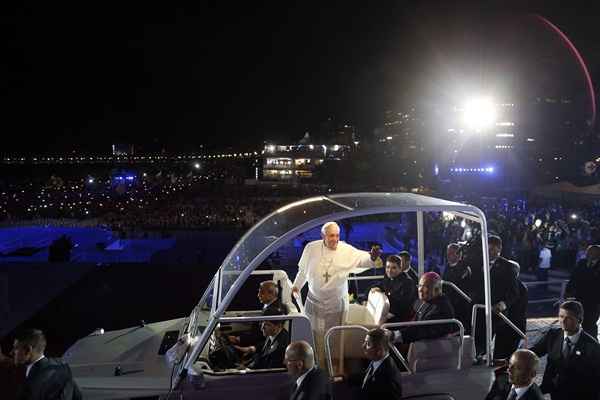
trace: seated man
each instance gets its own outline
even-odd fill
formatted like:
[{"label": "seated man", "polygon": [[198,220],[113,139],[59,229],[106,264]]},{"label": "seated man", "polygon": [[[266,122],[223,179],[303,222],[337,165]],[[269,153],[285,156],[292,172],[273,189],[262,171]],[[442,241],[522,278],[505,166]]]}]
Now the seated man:
[{"label": "seated man", "polygon": [[391,255],[386,259],[385,275],[384,279],[378,284],[374,286],[371,290],[378,290],[382,291],[387,295],[390,305],[390,310],[391,318],[386,322],[399,322],[410,321],[413,316],[412,305],[417,298],[417,287],[416,282],[412,280],[409,275],[401,270],[402,260],[398,255]]},{"label": "seated man", "polygon": [[[279,311],[279,314],[288,314],[288,309],[286,305],[282,303],[279,297],[279,290],[276,282],[271,280],[261,282],[257,295],[259,302],[263,305],[262,310],[262,315],[265,315],[266,310],[272,310]],[[248,332],[237,335],[230,335],[227,337],[229,342],[234,345],[247,346],[259,344],[258,348],[261,347],[259,342],[262,342],[263,336],[262,336],[260,324],[256,323],[256,324],[253,323],[252,329]]]},{"label": "seated man", "polygon": [[[415,302],[413,307],[415,315],[414,321],[422,321],[448,319],[454,318],[454,311],[450,302],[446,296],[442,294],[442,279],[436,272],[427,272],[420,277],[418,288],[418,293],[419,299]],[[438,325],[415,326],[406,327],[394,332],[394,343],[410,343],[418,340],[439,338],[456,331],[458,329],[456,325],[450,324],[436,324]]]},{"label": "seated man", "polygon": [[[284,368],[284,361],[285,351],[290,342],[290,338],[289,334],[283,325],[284,320],[278,320],[274,321],[263,321],[261,324],[261,329],[265,339],[264,343],[261,347],[251,346],[247,347],[233,346],[247,356],[253,355],[247,367],[251,369],[261,369]],[[264,316],[283,315],[278,310],[265,310]]]},{"label": "seated man", "polygon": [[332,400],[332,388],[327,373],[316,366],[315,361],[314,352],[311,346],[305,341],[295,341],[288,346],[285,353],[285,363],[289,374],[294,381],[289,400]]}]

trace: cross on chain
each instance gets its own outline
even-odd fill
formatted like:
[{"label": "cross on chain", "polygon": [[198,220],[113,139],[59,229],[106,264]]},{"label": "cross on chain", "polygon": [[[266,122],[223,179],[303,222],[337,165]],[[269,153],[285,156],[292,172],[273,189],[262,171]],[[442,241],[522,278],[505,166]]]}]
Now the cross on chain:
[{"label": "cross on chain", "polygon": [[326,274],[321,275],[325,278],[325,282],[326,284],[331,276],[331,274],[330,276],[327,270],[325,273]]}]

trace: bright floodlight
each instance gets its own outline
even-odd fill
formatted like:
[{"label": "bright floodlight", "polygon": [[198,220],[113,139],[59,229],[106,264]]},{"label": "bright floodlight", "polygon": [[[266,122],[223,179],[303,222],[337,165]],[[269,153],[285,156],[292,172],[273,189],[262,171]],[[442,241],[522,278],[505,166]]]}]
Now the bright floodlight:
[{"label": "bright floodlight", "polygon": [[195,169],[200,169],[201,166],[200,163],[195,163],[194,166]]},{"label": "bright floodlight", "polygon": [[465,104],[464,111],[464,122],[467,126],[469,128],[476,131],[481,131],[490,128],[496,122],[497,114],[496,108],[493,102],[490,98],[477,98],[471,100]]}]

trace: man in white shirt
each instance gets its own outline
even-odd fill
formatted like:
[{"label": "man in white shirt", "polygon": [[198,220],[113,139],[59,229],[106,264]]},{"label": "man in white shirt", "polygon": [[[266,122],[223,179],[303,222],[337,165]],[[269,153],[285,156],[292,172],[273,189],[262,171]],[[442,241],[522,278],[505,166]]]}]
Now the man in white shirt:
[{"label": "man in white shirt", "polygon": [[544,245],[540,251],[539,255],[538,274],[538,281],[548,281],[548,272],[551,266],[552,253],[548,246],[548,243],[544,243]]},{"label": "man in white shirt", "polygon": [[327,222],[321,229],[322,240],[312,241],[305,246],[303,253],[299,262],[299,270],[295,278],[292,289],[292,294],[299,294],[303,286],[308,283],[308,294],[305,309],[306,314],[311,322],[318,361],[323,364],[325,360],[325,353],[324,336],[331,327],[342,325],[349,306],[348,289],[347,281],[350,273],[359,273],[375,266],[375,262],[380,256],[381,252],[378,247],[373,247],[370,253],[356,248],[339,240],[340,228],[336,222]]},{"label": "man in white shirt", "polygon": [[290,400],[331,400],[332,396],[331,386],[327,374],[316,366],[313,349],[306,341],[297,341],[289,344],[285,352],[285,364],[289,375],[295,380],[290,394]]}]

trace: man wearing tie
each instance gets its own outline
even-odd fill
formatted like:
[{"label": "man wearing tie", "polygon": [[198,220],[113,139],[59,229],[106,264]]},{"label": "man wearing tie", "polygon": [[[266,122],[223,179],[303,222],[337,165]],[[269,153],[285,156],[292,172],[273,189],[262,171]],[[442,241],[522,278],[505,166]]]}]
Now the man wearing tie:
[{"label": "man wearing tie", "polygon": [[306,341],[298,341],[290,343],[285,352],[285,364],[289,374],[294,380],[290,396],[290,400],[331,400],[332,396],[331,386],[327,374],[316,366],[313,349]]},{"label": "man wearing tie", "polygon": [[551,394],[552,400],[567,400],[571,399],[600,400],[600,390],[598,390],[598,382],[600,382],[600,345],[587,333],[582,330],[583,312],[583,306],[578,301],[567,301],[561,304],[559,311],[559,320],[561,328],[550,330],[530,349],[540,357],[548,355],[547,363],[541,387],[542,392]]},{"label": "man wearing tie", "polygon": [[508,371],[503,367],[503,371],[498,373],[491,390],[485,400],[545,400],[542,392],[534,381],[537,373],[537,367],[539,364],[539,359],[531,350],[521,349],[513,353],[509,360]]},{"label": "man wearing tie", "polygon": [[388,400],[401,399],[402,395],[401,374],[394,360],[389,356],[390,336],[390,332],[381,328],[377,328],[368,332],[363,343],[363,352],[370,363],[362,380],[360,392],[360,398],[365,400],[376,399],[383,399]]}]

